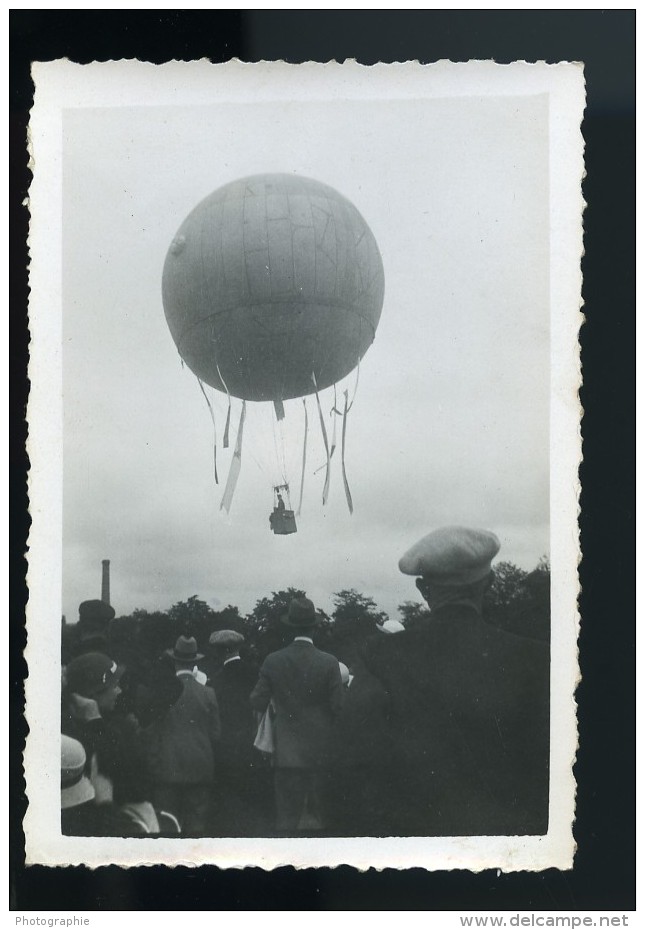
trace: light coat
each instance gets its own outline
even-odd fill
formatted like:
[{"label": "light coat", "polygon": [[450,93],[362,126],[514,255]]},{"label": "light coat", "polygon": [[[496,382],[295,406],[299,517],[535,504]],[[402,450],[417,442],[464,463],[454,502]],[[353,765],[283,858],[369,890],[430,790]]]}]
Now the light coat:
[{"label": "light coat", "polygon": [[284,768],[317,769],[329,765],[334,724],[342,706],[343,690],[338,660],[303,639],[267,656],[260,670],[259,679],[251,695],[251,705],[259,712],[263,713],[272,697],[275,705],[275,742],[274,765]]}]

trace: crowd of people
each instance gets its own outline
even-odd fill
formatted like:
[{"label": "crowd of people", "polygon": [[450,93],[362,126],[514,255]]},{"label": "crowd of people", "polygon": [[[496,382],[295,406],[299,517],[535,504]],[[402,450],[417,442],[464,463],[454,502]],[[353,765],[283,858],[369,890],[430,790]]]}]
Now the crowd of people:
[{"label": "crowd of people", "polygon": [[111,656],[106,630],[115,611],[101,600],[81,603],[74,645],[63,666],[61,768],[61,821],[63,833],[90,836],[431,836],[544,834],[548,824],[549,742],[549,644],[488,625],[481,609],[500,544],[492,532],[449,526],[429,533],[401,558],[399,570],[414,577],[430,611],[410,630],[394,620],[377,626],[349,667],[316,646],[317,612],[308,597],[294,597],[281,620],[291,642],[268,655],[258,668],[246,653],[244,635],[234,630],[214,631],[203,654],[194,636],[184,635],[144,670],[126,667]]}]

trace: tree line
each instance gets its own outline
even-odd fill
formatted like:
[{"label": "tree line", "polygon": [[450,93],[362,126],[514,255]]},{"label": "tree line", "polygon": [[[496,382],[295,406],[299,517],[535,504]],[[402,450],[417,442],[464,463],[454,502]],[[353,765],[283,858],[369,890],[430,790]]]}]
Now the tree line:
[{"label": "tree line", "polygon": [[[134,652],[151,657],[171,648],[180,635],[195,636],[200,652],[206,652],[210,635],[217,630],[232,629],[245,635],[245,652],[259,664],[267,654],[285,645],[292,634],[280,621],[293,598],[307,596],[305,591],[291,587],[259,599],[250,613],[242,615],[237,606],[229,605],[219,610],[214,609],[195,594],[163,611],[134,610],[131,614],[115,618],[110,625],[110,644],[116,660],[124,660]],[[548,640],[550,620],[550,568],[547,558],[542,558],[534,570],[527,572],[508,562],[496,563],[493,580],[484,600],[484,616],[487,622],[511,632],[537,639]],[[356,664],[365,640],[377,632],[376,628],[389,619],[388,614],[379,609],[374,599],[353,589],[340,590],[332,595],[333,608],[330,614],[318,608],[319,621],[315,634],[316,644],[350,666]],[[430,616],[428,608],[419,601],[407,600],[398,606],[398,620],[409,630]]]}]

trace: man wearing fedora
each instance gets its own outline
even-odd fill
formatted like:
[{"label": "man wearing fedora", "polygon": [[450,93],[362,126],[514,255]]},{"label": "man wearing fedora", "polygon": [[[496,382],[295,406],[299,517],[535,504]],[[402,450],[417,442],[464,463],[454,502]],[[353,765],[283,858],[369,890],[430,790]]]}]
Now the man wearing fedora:
[{"label": "man wearing fedora", "polygon": [[281,621],[294,633],[293,643],[267,656],[260,670],[258,681],[251,695],[251,705],[260,713],[265,712],[271,700],[275,708],[273,761],[277,825],[278,832],[294,836],[300,831],[324,826],[321,804],[323,775],[330,762],[334,724],[342,708],[343,692],[338,659],[315,648],[312,637],[317,621],[316,611],[312,601],[304,597],[293,599]]},{"label": "man wearing fedora", "polygon": [[195,637],[179,636],[174,649],[167,651],[175,664],[177,678],[181,681],[183,691],[164,716],[152,723],[144,732],[145,743],[147,748],[150,777],[153,783],[153,798],[156,806],[175,815],[179,820],[183,835],[204,835],[209,828],[208,819],[210,811],[215,773],[215,748],[220,736],[220,721],[217,701],[213,690],[197,681],[194,674],[197,662],[204,657],[197,650]]},{"label": "man wearing fedora", "polygon": [[378,832],[401,835],[522,835],[546,833],[548,822],[549,725],[549,645],[508,633],[483,622],[482,599],[492,580],[491,562],[501,547],[496,535],[488,531],[450,525],[431,532],[412,547],[399,561],[400,571],[417,577],[417,586],[430,607],[430,615],[411,630],[370,641],[364,663],[383,691],[388,726],[382,758],[390,758],[382,823],[373,825]]}]

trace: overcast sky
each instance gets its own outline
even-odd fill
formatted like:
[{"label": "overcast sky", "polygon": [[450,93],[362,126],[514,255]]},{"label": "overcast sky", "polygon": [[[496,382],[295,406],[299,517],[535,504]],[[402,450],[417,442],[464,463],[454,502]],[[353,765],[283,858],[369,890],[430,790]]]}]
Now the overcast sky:
[{"label": "overcast sky", "polygon": [[[304,589],[320,607],[330,612],[332,592],[355,586],[393,616],[399,602],[418,599],[413,580],[398,573],[397,558],[425,532],[451,522],[493,529],[503,542],[499,557],[530,570],[549,549],[549,269],[547,100],[546,96],[398,101],[235,104],[207,107],[142,107],[69,110],[63,120],[64,475],[63,612],[75,621],[80,600],[100,596],[101,559],[111,559],[112,602],[119,615],[137,608],[163,609],[196,593],[216,609],[230,603],[247,613],[258,598],[290,585]],[[269,404],[249,405],[240,478],[229,518],[219,510],[229,458],[221,452],[219,488],[212,481],[212,422],[194,376],[182,366],[165,321],[161,297],[161,271],[170,242],[187,213],[212,190],[241,176],[275,171],[301,174],[331,185],[356,205],[376,237],[385,267],[385,301],[376,339],[362,362],[356,402],[348,422],[347,470],[356,511],[347,513],[338,461],[334,460],[329,504],[321,507],[323,452],[313,404],[309,399],[310,440],[304,502],[297,535],[275,538],[267,528],[276,468]],[[302,448],[302,401],[287,401],[284,439],[293,502],[297,502]],[[225,397],[215,394],[220,438],[226,411]],[[333,395],[325,393],[322,406],[328,412]],[[233,421],[236,426],[240,402],[234,402]]]}]

